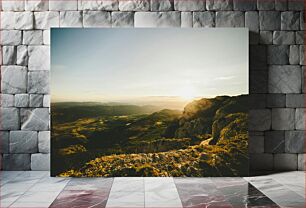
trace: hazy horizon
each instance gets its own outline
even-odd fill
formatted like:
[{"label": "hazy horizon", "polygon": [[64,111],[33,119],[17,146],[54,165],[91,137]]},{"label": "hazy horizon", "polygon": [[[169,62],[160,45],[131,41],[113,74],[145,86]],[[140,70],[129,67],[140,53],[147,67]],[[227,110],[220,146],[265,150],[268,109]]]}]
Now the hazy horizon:
[{"label": "hazy horizon", "polygon": [[95,102],[108,103],[115,102],[147,105],[147,103],[154,103],[162,105],[179,106],[198,98],[209,98],[222,95],[234,96],[248,93],[248,30],[244,28],[186,29],[93,29],[51,28],[51,85],[52,103],[61,102]]}]

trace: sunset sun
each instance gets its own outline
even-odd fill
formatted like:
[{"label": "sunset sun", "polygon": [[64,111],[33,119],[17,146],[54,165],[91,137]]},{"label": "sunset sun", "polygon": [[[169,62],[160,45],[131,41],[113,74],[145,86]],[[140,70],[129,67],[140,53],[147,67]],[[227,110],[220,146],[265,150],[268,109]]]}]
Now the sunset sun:
[{"label": "sunset sun", "polygon": [[196,95],[197,93],[195,87],[189,84],[187,85],[186,85],[183,87],[181,89],[178,94],[178,96],[185,100],[190,100],[194,99],[197,95]]}]

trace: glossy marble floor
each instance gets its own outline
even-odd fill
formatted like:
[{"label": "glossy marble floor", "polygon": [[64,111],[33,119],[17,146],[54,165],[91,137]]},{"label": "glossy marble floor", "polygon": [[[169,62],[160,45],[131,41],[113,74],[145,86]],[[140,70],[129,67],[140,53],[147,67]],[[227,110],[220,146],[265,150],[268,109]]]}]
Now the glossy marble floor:
[{"label": "glossy marble floor", "polygon": [[1,172],[1,190],[0,207],[11,207],[26,208],[24,207],[39,208],[49,207],[56,208],[124,208],[139,208],[143,207],[156,208],[220,208],[258,207],[262,208],[279,207],[285,207],[300,208],[305,207],[305,172],[291,172],[275,174],[263,176],[240,178],[50,178],[48,172],[32,172],[12,171],[10,172]]}]

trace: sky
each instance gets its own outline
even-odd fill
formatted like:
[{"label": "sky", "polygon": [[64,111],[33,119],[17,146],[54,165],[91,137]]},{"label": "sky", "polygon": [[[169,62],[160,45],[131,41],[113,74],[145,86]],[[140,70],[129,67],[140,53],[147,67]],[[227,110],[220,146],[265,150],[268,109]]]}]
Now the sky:
[{"label": "sky", "polygon": [[214,97],[220,95],[236,95],[248,93],[248,30],[244,28],[233,28],[185,29],[177,28],[173,29],[121,28],[92,28],[88,29],[78,28],[52,28],[51,33],[51,90],[52,102],[76,101],[81,102],[93,101],[98,102],[120,102],[146,104],[146,102],[166,103],[178,100],[188,101],[199,97]]}]

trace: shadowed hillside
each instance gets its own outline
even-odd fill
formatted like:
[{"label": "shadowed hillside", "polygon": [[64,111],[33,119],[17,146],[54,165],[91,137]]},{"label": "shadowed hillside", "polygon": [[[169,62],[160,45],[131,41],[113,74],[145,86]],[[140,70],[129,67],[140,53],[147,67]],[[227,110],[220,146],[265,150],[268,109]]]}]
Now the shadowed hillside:
[{"label": "shadowed hillside", "polygon": [[51,163],[57,167],[54,173],[64,176],[221,176],[246,175],[248,170],[247,147],[248,142],[247,135],[247,119],[248,103],[247,96],[238,96],[234,97],[224,96],[213,98],[196,100],[186,105],[183,112],[167,109],[154,111],[154,106],[130,106],[126,105],[106,106],[100,106],[95,104],[70,106],[58,106],[54,104],[52,121],[55,120],[52,131],[53,159]]}]

